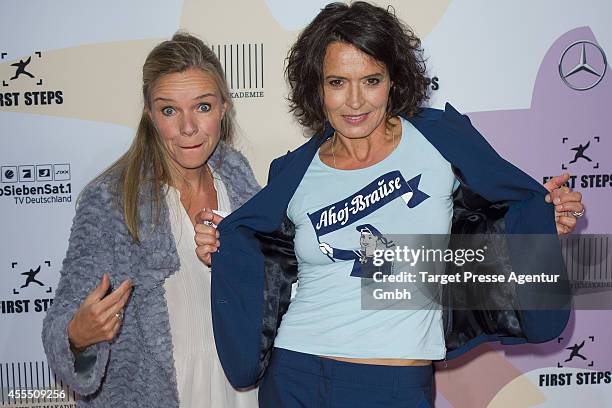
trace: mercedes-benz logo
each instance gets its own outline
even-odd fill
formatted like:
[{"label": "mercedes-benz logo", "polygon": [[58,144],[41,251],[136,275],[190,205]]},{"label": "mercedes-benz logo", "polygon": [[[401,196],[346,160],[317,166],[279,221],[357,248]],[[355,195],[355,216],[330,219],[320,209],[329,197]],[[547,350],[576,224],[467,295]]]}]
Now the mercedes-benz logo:
[{"label": "mercedes-benz logo", "polygon": [[[605,75],[607,68],[607,58],[602,48],[597,44],[593,42],[585,40],[575,42],[568,46],[562,54],[559,63],[559,75],[565,84],[572,89],[579,91],[589,90],[599,84]],[[568,70],[564,70],[563,63],[565,57],[570,50],[577,46],[581,46],[579,59],[578,63]],[[603,65],[596,64],[597,68],[587,62],[587,47],[590,51],[594,48],[599,51]],[[590,85],[585,86],[576,82],[572,83],[574,79],[574,75],[583,71],[593,78]],[[593,62],[593,56],[591,51],[589,60]],[[579,82],[584,82],[584,79]]]}]

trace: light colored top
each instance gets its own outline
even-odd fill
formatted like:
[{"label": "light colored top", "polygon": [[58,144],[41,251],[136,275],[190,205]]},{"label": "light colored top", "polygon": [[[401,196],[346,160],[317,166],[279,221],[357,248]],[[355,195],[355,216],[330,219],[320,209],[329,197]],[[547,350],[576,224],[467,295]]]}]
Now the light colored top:
[{"label": "light colored top", "polygon": [[[175,240],[180,262],[180,269],[168,278],[164,284],[168,308],[173,347],[173,354],[177,378],[180,407],[185,408],[195,407],[202,408],[257,408],[257,390],[237,391],[228,382],[218,358],[213,335],[210,300],[211,281],[210,268],[201,262],[195,253],[194,228],[180,200],[180,193],[170,186],[166,201],[170,211],[171,230]],[[219,214],[225,217],[231,208],[226,188],[220,179],[214,174],[214,182],[217,195]]]},{"label": "light colored top", "polygon": [[449,163],[410,122],[402,119],[402,136],[398,145],[384,160],[366,168],[354,170],[339,170],[328,166],[321,161],[317,153],[289,204],[287,214],[296,227],[295,250],[298,263],[298,283],[297,292],[282,320],[275,342],[276,347],[317,355],[356,358],[442,359],[446,353],[440,306],[422,298],[420,306],[401,310],[362,310],[361,295],[362,282],[371,282],[372,274],[378,270],[385,274],[391,273],[395,265],[385,263],[379,267],[373,266],[372,249],[383,249],[395,239],[391,234],[450,234],[453,210],[452,193],[458,185]]}]

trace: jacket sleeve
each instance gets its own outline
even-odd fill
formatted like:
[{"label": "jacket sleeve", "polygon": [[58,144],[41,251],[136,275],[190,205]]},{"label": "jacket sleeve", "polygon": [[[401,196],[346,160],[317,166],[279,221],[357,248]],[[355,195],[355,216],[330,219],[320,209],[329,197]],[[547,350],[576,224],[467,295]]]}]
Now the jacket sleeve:
[{"label": "jacket sleeve", "polygon": [[[461,169],[462,182],[491,203],[504,202],[509,206],[504,218],[504,233],[518,236],[508,239],[508,249],[513,270],[518,273],[554,275],[558,274],[561,278],[557,284],[541,284],[519,285],[517,289],[518,299],[521,305],[522,329],[528,341],[535,343],[547,341],[556,337],[565,329],[569,316],[570,291],[554,220],[554,206],[544,201],[547,191],[541,184],[501,157],[472,125],[468,117],[460,114],[448,104],[444,114],[446,131],[454,136],[448,142],[451,148],[446,150],[451,162]],[[459,145],[469,146],[469,154],[465,154],[466,148]]]},{"label": "jacket sleeve", "polygon": [[111,220],[109,216],[112,203],[110,195],[102,185],[98,183],[89,185],[80,196],[70,235],[68,249],[62,267],[61,274],[54,300],[43,322],[42,338],[49,365],[56,375],[81,395],[88,395],[97,391],[101,383],[109,357],[109,342],[103,342],[90,346],[75,358],[71,350],[67,332],[67,325],[87,295],[99,282],[104,272],[111,272],[112,266],[114,237],[111,231]]}]

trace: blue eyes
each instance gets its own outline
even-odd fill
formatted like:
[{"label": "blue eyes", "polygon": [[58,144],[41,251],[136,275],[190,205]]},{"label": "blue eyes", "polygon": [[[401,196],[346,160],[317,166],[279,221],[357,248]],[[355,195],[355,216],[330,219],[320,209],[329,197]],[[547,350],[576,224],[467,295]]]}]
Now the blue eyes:
[{"label": "blue eyes", "polygon": [[208,103],[201,103],[203,104],[199,104],[197,110],[200,112],[208,112],[212,109],[210,104]]},{"label": "blue eyes", "polygon": [[[211,111],[212,107],[210,103],[201,103],[197,105],[196,110],[197,112],[206,113]],[[170,106],[166,106],[161,109],[161,113],[166,116],[171,116],[175,114],[176,113],[176,109]]]},{"label": "blue eyes", "polygon": [[164,114],[166,116],[170,116],[174,114],[175,112],[174,108],[169,107],[165,107],[161,109],[162,114]]}]

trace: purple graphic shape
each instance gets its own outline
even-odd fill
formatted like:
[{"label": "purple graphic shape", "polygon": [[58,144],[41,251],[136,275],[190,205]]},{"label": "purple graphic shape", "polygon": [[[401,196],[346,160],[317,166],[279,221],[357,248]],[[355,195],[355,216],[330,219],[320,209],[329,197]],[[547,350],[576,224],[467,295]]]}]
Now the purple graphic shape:
[{"label": "purple graphic shape", "polygon": [[[609,67],[597,85],[587,90],[576,90],[566,84],[567,81],[576,88],[587,88],[597,79],[589,70],[582,69],[562,80],[560,72],[567,74],[584,61],[581,44],[571,46],[580,40],[598,44],[590,28],[580,27],[566,33],[557,39],[545,55],[537,75],[530,108],[524,109],[469,113],[472,121],[499,153],[540,182],[545,178],[567,172],[577,176],[573,189],[582,192],[587,213],[579,222],[576,232],[612,234],[612,220],[607,211],[612,200],[612,187],[582,187],[580,177],[594,175],[612,175],[612,169],[612,73]],[[569,323],[559,339],[537,345],[503,346],[496,344],[491,347],[505,355],[509,363],[523,372],[549,367],[562,371],[557,365],[587,370],[606,371],[612,364],[612,355],[609,351],[612,329],[610,311],[581,310],[573,312]],[[595,73],[603,73],[603,61],[596,48],[587,44],[585,48],[586,61]],[[566,348],[582,343],[586,345],[580,350],[588,360],[576,358],[566,363],[572,352]],[[577,150],[571,150],[583,145],[583,155],[592,161],[576,156]],[[453,404],[439,397],[445,408]],[[493,376],[496,367],[491,367]]]},{"label": "purple graphic shape", "polygon": [[[581,27],[570,31],[560,37],[550,48],[544,58],[537,75],[530,108],[526,109],[469,113],[472,121],[499,153],[537,180],[542,183],[544,178],[567,172],[575,176],[573,189],[582,193],[587,212],[578,224],[576,232],[587,233],[612,233],[612,220],[608,209],[612,200],[612,118],[612,74],[608,66],[605,71],[604,57],[592,32],[589,27]],[[574,90],[566,82],[577,88],[585,88],[596,82],[604,74],[598,84],[587,90]],[[581,144],[584,158],[577,154]],[[565,82],[560,73],[565,74]]]},{"label": "purple graphic shape", "polygon": [[[576,368],[585,370],[608,371],[612,365],[612,355],[609,351],[610,339],[612,339],[612,325],[606,324],[611,318],[611,312],[607,310],[603,311],[574,311],[566,329],[557,340],[537,345],[500,346],[496,344],[492,347],[502,352],[515,367],[524,372],[547,367],[557,367],[560,373],[565,368]],[[572,352],[566,348],[579,344],[585,340],[585,345],[580,351],[587,360],[576,358],[566,362]],[[558,368],[559,363],[563,368]]]}]

